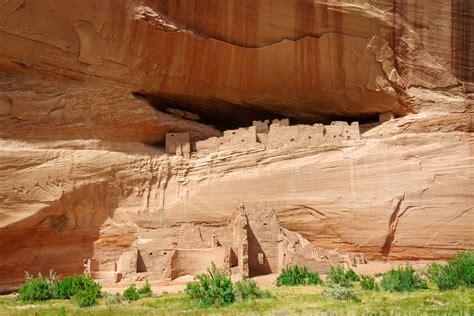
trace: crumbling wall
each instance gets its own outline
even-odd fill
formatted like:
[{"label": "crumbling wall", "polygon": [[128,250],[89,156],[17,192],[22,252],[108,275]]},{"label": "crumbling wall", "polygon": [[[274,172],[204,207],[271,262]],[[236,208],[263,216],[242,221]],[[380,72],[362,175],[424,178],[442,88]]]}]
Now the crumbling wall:
[{"label": "crumbling wall", "polygon": [[223,137],[216,138],[216,137],[206,140],[197,142],[196,147],[198,156],[206,155],[215,152],[230,150],[247,150],[256,148],[260,147],[257,141],[257,134],[255,125],[248,128],[240,128],[236,130],[231,130],[225,131]]},{"label": "crumbling wall", "polygon": [[268,136],[268,143],[267,148],[280,148],[285,147],[289,145],[296,144],[298,137],[298,133],[297,126],[287,126],[271,125]]},{"label": "crumbling wall", "polygon": [[176,250],[174,249],[157,249],[153,247],[145,247],[141,246],[138,253],[137,262],[137,273],[141,273],[145,272],[149,273],[153,273],[157,275],[161,278],[170,278],[171,260]]},{"label": "crumbling wall", "polygon": [[305,125],[285,126],[273,124],[269,128],[267,148],[279,148],[288,146],[301,147],[316,146],[325,143],[333,143],[345,140],[355,140],[360,139],[359,126],[357,122],[353,122],[350,126],[347,122],[334,122],[330,125],[317,124],[311,125]]},{"label": "crumbling wall", "polygon": [[126,278],[134,275],[137,271],[138,252],[138,248],[134,245],[131,250],[123,252],[118,261],[117,262],[117,271],[121,273],[125,279]]},{"label": "crumbling wall", "polygon": [[259,133],[268,133],[269,129],[269,120],[266,120],[262,121],[254,121],[253,120],[252,125],[256,127],[256,132]]},{"label": "crumbling wall", "polygon": [[116,261],[103,261],[99,259],[95,258],[88,258],[84,260],[84,274],[90,274],[92,278],[98,280],[102,283],[115,283],[119,282],[122,278],[122,273],[117,272],[117,265]]},{"label": "crumbling wall", "polygon": [[269,120],[261,121],[253,121],[253,127],[225,131],[223,137],[216,137],[203,141],[197,142],[196,146],[198,156],[202,156],[221,151],[232,150],[246,150],[261,147],[272,149],[287,147],[300,147],[317,146],[326,143],[335,143],[347,140],[356,140],[360,139],[359,122],[354,122],[350,125],[346,122],[333,122],[329,125],[318,124],[310,125],[299,125],[289,126],[289,119],[283,119],[281,120],[275,119],[269,127]]},{"label": "crumbling wall", "polygon": [[249,276],[248,249],[248,229],[249,229],[247,216],[245,210],[243,203],[239,203],[239,205],[234,214],[232,222],[231,222],[233,234],[233,248],[237,257],[238,271],[237,273],[243,276]]},{"label": "crumbling wall", "polygon": [[272,123],[271,124],[275,126],[290,126],[290,123],[288,118],[284,118],[286,119],[276,119],[272,120]]},{"label": "crumbling wall", "polygon": [[248,222],[248,264],[250,276],[270,274],[279,272],[278,261],[278,251],[280,224],[273,210],[266,207],[257,205],[246,211]]},{"label": "crumbling wall", "polygon": [[358,122],[354,122],[350,125],[346,122],[336,121],[338,122],[333,122],[329,125],[325,126],[325,130],[326,132],[325,137],[327,142],[335,142],[345,140],[356,140],[360,139],[359,126]]},{"label": "crumbling wall", "polygon": [[166,133],[166,153],[170,154],[174,154],[188,158],[189,158],[191,150],[189,138],[189,133]]},{"label": "crumbling wall", "polygon": [[171,278],[174,279],[181,276],[188,275],[195,275],[205,273],[213,262],[220,271],[230,272],[230,264],[229,260],[231,251],[230,247],[213,247],[215,248],[201,249],[177,249],[172,258],[171,263]]}]

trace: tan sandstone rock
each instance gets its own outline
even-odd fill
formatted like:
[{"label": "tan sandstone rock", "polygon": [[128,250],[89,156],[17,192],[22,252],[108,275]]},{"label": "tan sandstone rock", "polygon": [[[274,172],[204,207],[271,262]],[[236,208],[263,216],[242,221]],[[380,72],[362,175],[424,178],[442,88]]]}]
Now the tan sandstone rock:
[{"label": "tan sandstone rock", "polygon": [[[0,4],[0,271],[0,290],[16,286],[23,280],[23,271],[46,272],[53,267],[60,274],[82,273],[84,258],[99,279],[135,278],[148,265],[153,278],[166,278],[202,270],[204,264],[191,266],[200,253],[186,250],[200,246],[209,248],[210,258],[218,252],[225,265],[230,259],[226,248],[233,244],[227,228],[239,200],[272,209],[282,228],[291,231],[287,246],[304,252],[291,260],[306,260],[310,247],[324,248],[337,258],[340,250],[365,254],[370,259],[426,259],[450,257],[458,250],[474,248],[473,77],[473,16],[469,1],[346,1],[144,0],[31,1],[7,0]],[[289,117],[296,135],[308,135],[330,121],[360,122],[361,138],[299,142],[293,146],[275,138],[257,123],[250,136],[242,129],[244,147],[215,126],[250,127],[253,121]],[[191,153],[190,159],[164,153],[165,134],[169,133],[189,133],[191,151],[197,141],[206,140],[204,151]],[[158,269],[165,260],[177,260],[176,269]],[[392,112],[397,117],[379,124],[379,113]],[[197,116],[165,114],[168,107]],[[224,246],[214,251],[212,235]],[[223,139],[232,141],[229,145],[217,143]],[[139,259],[139,248],[147,255]]]}]

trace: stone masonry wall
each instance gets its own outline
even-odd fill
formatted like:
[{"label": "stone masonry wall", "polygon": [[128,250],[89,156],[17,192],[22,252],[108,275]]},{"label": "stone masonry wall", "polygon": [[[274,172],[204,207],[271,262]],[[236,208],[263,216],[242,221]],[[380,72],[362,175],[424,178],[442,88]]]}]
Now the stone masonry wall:
[{"label": "stone masonry wall", "polygon": [[223,137],[218,138],[214,137],[207,140],[197,142],[196,145],[198,156],[202,155],[206,155],[215,152],[230,150],[244,150],[256,148],[260,145],[257,141],[256,126],[252,126],[248,128],[240,128],[236,130],[231,130],[225,131]]},{"label": "stone masonry wall", "polygon": [[271,125],[268,136],[267,148],[279,148],[287,146],[304,147],[313,146],[325,143],[330,143],[339,142],[345,140],[356,140],[360,139],[359,127],[358,122],[354,122],[350,125],[346,122],[334,122],[330,125],[317,124],[311,125],[301,125],[291,126]]},{"label": "stone masonry wall", "polygon": [[175,154],[189,158],[190,153],[191,149],[190,146],[189,133],[167,133],[166,136],[166,153],[171,154]]},{"label": "stone masonry wall", "polygon": [[[273,120],[272,124],[268,127],[268,120],[262,121],[254,121],[252,127],[225,131],[223,137],[218,138],[214,137],[204,141],[197,142],[196,146],[198,156],[203,156],[215,152],[230,150],[247,150],[255,148],[264,147],[270,149],[280,148],[289,146],[296,147],[304,147],[315,146],[326,143],[334,143],[349,140],[359,140],[360,136],[359,125],[357,121],[350,124],[341,121],[333,122],[329,125],[318,124],[310,125],[298,125],[290,126],[288,118],[282,120]],[[268,130],[268,133],[264,132]]]}]

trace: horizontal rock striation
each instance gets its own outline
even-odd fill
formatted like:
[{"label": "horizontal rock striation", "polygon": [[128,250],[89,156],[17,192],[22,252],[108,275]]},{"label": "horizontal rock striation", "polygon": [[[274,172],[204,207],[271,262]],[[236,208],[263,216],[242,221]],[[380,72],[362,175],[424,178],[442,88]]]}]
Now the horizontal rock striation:
[{"label": "horizontal rock striation", "polygon": [[[46,272],[52,268],[63,274],[82,272],[84,258],[99,258],[106,266],[132,247],[137,240],[150,239],[164,248],[173,246],[171,242],[193,232],[189,225],[198,225],[204,234],[225,229],[239,199],[273,209],[281,225],[309,240],[316,247],[364,253],[367,257],[391,260],[448,258],[461,249],[474,249],[473,228],[474,224],[473,91],[473,9],[470,1],[345,1],[163,0],[127,1],[123,0],[49,1],[0,0],[0,212],[0,289],[17,286],[23,277],[23,271]],[[289,117],[292,123],[328,124],[332,119],[360,123],[361,138],[334,142],[302,142],[292,147],[276,139],[273,147],[253,146],[228,151],[210,150],[189,159],[165,154],[165,133],[189,133],[191,143],[223,136],[221,130],[251,126],[253,120]],[[393,112],[385,123],[376,122],[380,113]],[[301,134],[310,129],[301,124]]]}]

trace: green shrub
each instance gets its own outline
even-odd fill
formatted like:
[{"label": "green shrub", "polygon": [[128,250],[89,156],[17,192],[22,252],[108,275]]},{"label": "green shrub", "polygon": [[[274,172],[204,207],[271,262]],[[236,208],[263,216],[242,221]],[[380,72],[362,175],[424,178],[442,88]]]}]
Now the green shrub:
[{"label": "green shrub", "polygon": [[327,274],[327,279],[328,283],[338,284],[339,285],[344,287],[348,287],[352,286],[355,281],[359,280],[359,276],[351,269],[347,271],[345,271],[344,267],[340,265],[334,267],[330,267]]},{"label": "green shrub", "polygon": [[410,266],[404,267],[406,268],[401,267],[397,269],[393,269],[388,271],[384,273],[382,280],[380,284],[381,288],[386,291],[394,292],[413,291],[419,289],[426,289],[427,285],[426,281],[422,279],[420,275]]},{"label": "green shrub", "polygon": [[123,296],[125,298],[129,301],[135,301],[139,299],[139,294],[135,284],[133,283],[124,291]]},{"label": "green shrub", "polygon": [[65,277],[65,278],[57,282],[54,286],[54,298],[61,299],[68,299],[77,294],[77,292],[74,288],[74,278],[72,277]]},{"label": "green shrub", "polygon": [[354,282],[356,282],[360,280],[359,274],[358,276],[356,273],[351,269],[353,268],[349,268],[349,269],[346,273],[346,278],[351,281]]},{"label": "green shrub", "polygon": [[73,277],[72,287],[71,292],[74,293],[73,296],[74,300],[79,307],[87,307],[92,306],[95,304],[101,293],[101,286],[96,282],[88,275],[81,275]]},{"label": "green shrub", "polygon": [[447,265],[442,265],[435,263],[430,265],[428,269],[428,276],[438,287],[441,290],[455,289],[462,285],[474,287],[474,250],[469,252],[459,252],[456,257],[448,261]]},{"label": "green shrub", "polygon": [[277,278],[277,286],[281,286],[310,285],[315,285],[322,284],[322,281],[318,274],[316,273],[309,272],[306,267],[301,268],[298,266],[285,267]]},{"label": "green shrub", "polygon": [[144,285],[138,290],[138,295],[139,293],[140,297],[150,297],[154,294],[153,293],[150,285],[147,280]]},{"label": "green shrub", "polygon": [[323,289],[323,294],[328,297],[331,298],[339,300],[352,300],[360,303],[360,299],[356,292],[352,289],[340,285],[335,283],[330,283]]},{"label": "green shrub", "polygon": [[22,301],[43,301],[48,300],[53,298],[53,285],[47,280],[42,278],[39,274],[37,278],[31,278],[24,283],[21,287],[19,291],[19,299]]},{"label": "green shrub", "polygon": [[459,288],[460,284],[460,280],[456,274],[455,270],[448,265],[444,265],[433,263],[428,268],[428,278],[435,283],[440,290],[444,290],[455,289]]},{"label": "green shrub", "polygon": [[63,299],[69,299],[75,297],[76,304],[82,307],[90,306],[94,305],[97,299],[100,295],[101,286],[97,283],[88,275],[80,275],[76,276],[68,276],[63,279],[58,281],[54,286],[54,298]]},{"label": "green shrub", "polygon": [[368,275],[360,275],[360,284],[362,289],[367,290],[378,290],[379,288],[374,278]]},{"label": "green shrub", "polygon": [[207,274],[202,274],[195,277],[196,282],[192,282],[187,284],[185,291],[188,297],[199,302],[203,306],[221,306],[230,304],[234,302],[233,286],[230,278],[223,273],[218,271],[214,263],[212,265]]},{"label": "green shrub", "polygon": [[26,272],[26,281],[21,288],[19,292],[19,299],[25,301],[41,301],[55,298],[58,299],[67,299],[74,297],[77,303],[81,307],[90,306],[94,304],[100,295],[101,286],[93,280],[87,275],[82,275],[71,277],[67,277],[60,281],[52,269],[50,271],[50,275],[46,280],[39,273],[37,278],[34,278]]},{"label": "green shrub", "polygon": [[467,251],[463,252],[459,252],[455,258],[448,261],[448,265],[453,269],[460,280],[460,283],[469,287],[474,287],[474,251]]},{"label": "green shrub", "polygon": [[74,300],[78,306],[82,308],[84,307],[88,307],[93,306],[96,302],[96,301],[100,294],[100,287],[91,287],[80,291],[74,296]]},{"label": "green shrub", "polygon": [[262,298],[266,298],[271,297],[271,294],[267,291],[262,290],[256,283],[255,281],[247,278],[243,278],[242,280],[235,283],[234,290],[234,296],[237,301],[242,301]]}]

